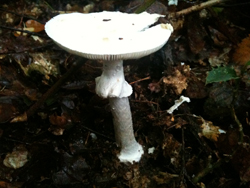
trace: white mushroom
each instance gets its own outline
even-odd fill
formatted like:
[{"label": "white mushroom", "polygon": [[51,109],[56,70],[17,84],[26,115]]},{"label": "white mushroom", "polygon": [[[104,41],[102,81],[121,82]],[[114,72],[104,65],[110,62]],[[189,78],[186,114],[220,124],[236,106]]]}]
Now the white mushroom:
[{"label": "white mushroom", "polygon": [[101,76],[96,79],[96,92],[100,97],[109,98],[110,105],[112,113],[116,139],[117,144],[121,147],[121,151],[118,157],[121,162],[138,162],[144,152],[142,146],[135,140],[131,114],[128,98],[132,92],[132,88],[125,80],[123,70],[123,60],[140,58],[148,55],[160,49],[168,40],[173,30],[171,24],[160,24],[152,27],[148,27],[156,22],[163,15],[155,14],[150,14],[145,12],[140,14],[130,14],[118,12],[105,12],[87,14],[75,13],[59,15],[51,19],[45,26],[46,33],[61,47],[70,53],[91,59],[103,60],[103,72]]}]

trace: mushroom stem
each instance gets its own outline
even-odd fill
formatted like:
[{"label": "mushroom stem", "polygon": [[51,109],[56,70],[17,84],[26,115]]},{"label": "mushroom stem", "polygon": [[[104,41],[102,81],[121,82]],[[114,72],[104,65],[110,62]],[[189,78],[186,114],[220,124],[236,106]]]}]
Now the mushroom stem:
[{"label": "mushroom stem", "polygon": [[101,76],[96,78],[96,93],[101,97],[105,98],[109,98],[109,100],[113,117],[113,121],[115,133],[116,140],[117,144],[121,147],[121,151],[118,157],[121,162],[128,162],[133,163],[133,161],[138,162],[143,154],[143,149],[141,145],[137,143],[134,136],[132,118],[130,108],[129,101],[127,97],[131,95],[132,91],[132,88],[125,80],[123,68],[123,60],[114,60],[110,61],[103,61],[103,71]]},{"label": "mushroom stem", "polygon": [[126,97],[130,96],[132,93],[132,87],[125,81],[123,67],[123,61],[121,60],[115,60],[111,61],[104,61],[103,64],[103,71],[101,76],[96,78],[96,92],[99,96],[104,98],[113,97],[120,97],[118,98]]},{"label": "mushroom stem", "polygon": [[113,116],[113,119],[115,134],[117,144],[121,147],[121,151],[117,158],[119,158],[121,162],[131,162],[129,163],[137,162],[139,161],[141,157],[144,152],[142,146],[135,140],[131,114],[129,102],[127,97],[119,98],[115,97],[113,98],[109,98],[109,102],[111,107],[111,111]]}]

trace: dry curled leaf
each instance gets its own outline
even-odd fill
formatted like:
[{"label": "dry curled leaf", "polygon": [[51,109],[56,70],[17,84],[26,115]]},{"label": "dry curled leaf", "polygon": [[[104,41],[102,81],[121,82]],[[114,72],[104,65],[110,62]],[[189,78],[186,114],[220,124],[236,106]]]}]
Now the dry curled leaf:
[{"label": "dry curled leaf", "polygon": [[8,153],[5,158],[3,162],[3,164],[7,167],[15,169],[23,167],[28,161],[27,156],[28,156],[28,152],[26,148],[25,147],[21,145],[22,146],[17,146],[17,147],[13,149],[12,153]]},{"label": "dry curled leaf", "polygon": [[25,22],[27,28],[26,29],[32,32],[39,32],[44,30],[44,24],[42,24],[34,20],[27,20],[26,23]]},{"label": "dry curled leaf", "polygon": [[[42,24],[34,20],[29,20],[27,22],[26,20],[25,26],[23,28],[18,27],[19,30],[27,31],[32,32],[40,32],[44,30],[44,24]],[[25,32],[20,31],[16,31],[12,33],[15,35],[13,36],[18,37],[22,35],[23,36],[27,36],[27,33]]]},{"label": "dry curled leaf", "polygon": [[214,126],[212,122],[204,120],[203,118],[202,121],[203,122],[201,126],[202,130],[201,135],[199,136],[203,136],[209,139],[209,140],[216,141],[217,141],[218,138],[221,133],[225,133],[225,131],[221,130],[218,126]]},{"label": "dry curled leaf", "polygon": [[65,129],[69,126],[71,122],[71,118],[67,116],[69,115],[66,114],[64,113],[60,116],[59,116],[55,114],[54,114],[50,116],[49,115],[49,120],[51,124],[50,128],[48,130],[54,134],[55,135],[63,135]]},{"label": "dry curled leaf", "polygon": [[27,116],[26,112],[24,113],[19,115],[13,118],[10,122],[13,123],[22,122],[27,121]]},{"label": "dry curled leaf", "polygon": [[32,62],[27,65],[23,65],[22,62],[23,61],[24,61],[22,57],[21,58],[18,56],[15,57],[15,61],[18,63],[25,74],[25,75],[30,76],[33,71],[39,72],[40,74],[44,75],[44,78],[48,80],[50,78],[45,76],[47,76],[50,75],[57,76],[59,73],[59,67],[57,66],[57,62],[52,61],[50,57],[50,54],[42,53],[29,53],[31,59],[32,57]]},{"label": "dry curled leaf", "polygon": [[177,69],[175,69],[173,74],[163,78],[163,83],[167,85],[169,85],[175,88],[174,89],[174,90],[177,95],[180,95],[184,89],[186,89],[188,85],[187,82],[187,76],[181,72],[185,72],[185,73],[189,72],[189,66],[182,66],[184,68],[181,71]]},{"label": "dry curled leaf", "polygon": [[250,33],[249,36],[243,39],[242,41],[237,47],[233,55],[233,59],[235,63],[242,65],[246,65],[244,64],[250,61]]}]

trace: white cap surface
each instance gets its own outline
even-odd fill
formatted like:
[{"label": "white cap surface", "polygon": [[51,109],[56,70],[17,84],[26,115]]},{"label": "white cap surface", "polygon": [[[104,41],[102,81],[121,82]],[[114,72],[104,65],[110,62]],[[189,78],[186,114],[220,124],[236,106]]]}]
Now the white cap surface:
[{"label": "white cap surface", "polygon": [[110,12],[104,11],[104,12],[84,14],[80,13],[74,13],[58,15],[46,23],[45,30],[49,37],[53,39],[60,47],[71,53],[91,59],[109,60],[126,59],[134,59],[142,57],[152,53],[160,49],[167,41],[173,30],[172,26],[169,24],[160,24],[149,28],[149,26],[156,22],[163,15],[155,14],[150,14],[145,12],[140,14],[132,14],[117,12]]}]

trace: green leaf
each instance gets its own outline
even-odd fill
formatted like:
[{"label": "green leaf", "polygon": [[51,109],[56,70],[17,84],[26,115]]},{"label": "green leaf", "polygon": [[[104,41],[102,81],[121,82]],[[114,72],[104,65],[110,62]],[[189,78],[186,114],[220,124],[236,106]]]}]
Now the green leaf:
[{"label": "green leaf", "polygon": [[156,0],[147,0],[143,2],[134,12],[134,13],[138,14],[143,12],[147,10],[146,9],[150,7]]},{"label": "green leaf", "polygon": [[245,65],[246,67],[250,65],[250,61],[248,61]]},{"label": "green leaf", "polygon": [[216,7],[211,8],[218,14],[222,12],[224,9],[225,8]]},{"label": "green leaf", "polygon": [[206,79],[206,84],[212,83],[215,82],[220,82],[227,81],[233,79],[237,79],[239,78],[236,74],[235,70],[231,67],[228,66],[224,67],[219,67],[211,70],[211,72],[210,70]]}]

